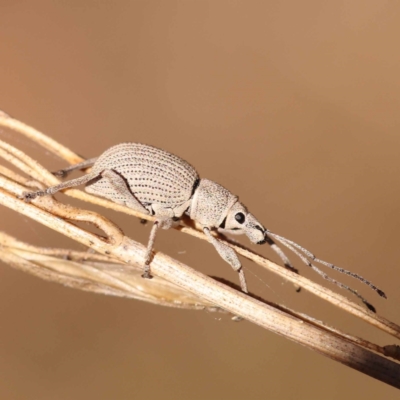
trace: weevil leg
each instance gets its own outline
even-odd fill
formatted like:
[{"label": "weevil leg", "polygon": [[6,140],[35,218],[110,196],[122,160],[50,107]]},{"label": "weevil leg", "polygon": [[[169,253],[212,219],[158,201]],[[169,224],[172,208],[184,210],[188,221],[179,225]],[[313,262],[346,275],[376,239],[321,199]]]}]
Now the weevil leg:
[{"label": "weevil leg", "polygon": [[72,165],[66,168],[53,172],[53,175],[64,178],[65,177],[70,173],[73,171],[78,170],[82,170],[90,167],[94,164],[97,159],[97,157],[95,158],[88,159],[80,163]]},{"label": "weevil leg", "polygon": [[[127,183],[123,177],[113,170],[108,169],[103,171],[100,175],[102,179],[97,180],[92,184],[87,185],[85,190],[90,193],[111,199],[113,202],[124,205],[128,207],[144,214],[149,214],[149,210],[146,209],[139,201],[131,191],[128,186]],[[103,179],[110,185],[114,193],[110,193],[110,188],[105,189],[105,190],[109,196],[105,196],[101,186]]]},{"label": "weevil leg", "polygon": [[234,250],[220,241],[212,235],[209,228],[203,228],[203,231],[207,237],[209,241],[215,248],[219,254],[227,263],[231,265],[233,269],[239,273],[239,277],[241,288],[244,293],[248,293],[247,285],[244,273],[240,262]]},{"label": "weevil leg", "polygon": [[23,194],[22,198],[27,201],[29,201],[37,197],[48,195],[52,195],[61,190],[85,184],[94,179],[99,175],[95,173],[90,173],[78,178],[68,181],[62,183],[48,188],[44,190],[33,192],[28,192]]},{"label": "weevil leg", "polygon": [[149,239],[144,259],[144,272],[142,275],[143,278],[151,279],[152,278],[150,270],[150,264],[157,231],[161,228],[167,227],[167,229],[175,222],[170,218],[166,218],[164,219],[159,219],[155,221],[151,230]]},{"label": "weevil leg", "polygon": [[173,226],[180,223],[178,222],[180,218],[175,216],[176,209],[168,208],[156,204],[152,204],[151,207],[152,212],[157,218],[161,223],[161,228],[164,229],[169,229]]},{"label": "weevil leg", "polygon": [[152,278],[150,271],[150,263],[154,245],[157,231],[160,227],[160,221],[156,220],[154,223],[150,233],[150,235],[144,259],[144,271],[142,275],[143,278],[150,279]]},{"label": "weevil leg", "polygon": [[158,218],[154,223],[150,233],[150,235],[145,255],[144,272],[142,275],[143,278],[151,279],[150,265],[155,239],[158,229],[168,229],[178,221],[174,221],[174,211],[170,208],[165,208],[161,206],[152,205],[152,211]]}]

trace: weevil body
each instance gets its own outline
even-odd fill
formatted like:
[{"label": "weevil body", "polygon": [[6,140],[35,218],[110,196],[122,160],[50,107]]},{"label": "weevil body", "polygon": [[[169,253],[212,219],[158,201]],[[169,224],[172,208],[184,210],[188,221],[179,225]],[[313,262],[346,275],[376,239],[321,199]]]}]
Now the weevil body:
[{"label": "weevil body", "polygon": [[225,260],[239,273],[242,291],[247,292],[247,286],[240,262],[235,252],[228,246],[211,234],[211,229],[219,229],[225,232],[245,233],[253,243],[265,243],[265,229],[247,210],[232,193],[220,185],[207,179],[201,179],[194,167],[184,160],[166,151],[147,145],[135,143],[121,143],[110,148],[97,158],[88,160],[56,173],[63,176],[76,169],[92,168],[91,172],[80,178],[74,179],[38,192],[28,194],[27,198],[56,193],[60,190],[84,184],[87,192],[126,206],[143,213],[155,216],[157,219],[152,229],[145,257],[145,266],[144,277],[150,277],[149,265],[156,234],[158,228],[168,229],[185,213],[202,226],[205,234],[221,256]]},{"label": "weevil body", "polygon": [[91,173],[95,178],[87,182],[85,190],[89,193],[100,196],[145,213],[156,216],[163,220],[181,217],[185,210],[190,206],[191,200],[199,182],[199,176],[195,169],[188,163],[180,158],[165,151],[147,145],[134,143],[123,143],[106,150],[94,163]]},{"label": "weevil body", "polygon": [[25,199],[30,200],[38,196],[49,195],[64,189],[84,184],[87,192],[126,206],[143,213],[155,216],[156,220],[151,231],[144,262],[144,277],[150,278],[150,266],[151,256],[157,230],[161,227],[165,229],[169,228],[185,214],[200,224],[209,241],[215,248],[222,258],[226,261],[238,272],[242,290],[247,293],[247,285],[240,261],[233,249],[212,234],[212,230],[238,234],[245,234],[253,243],[262,244],[267,242],[279,255],[287,267],[293,268],[286,256],[270,237],[275,239],[298,255],[302,260],[325,278],[350,291],[357,296],[371,309],[374,308],[354,290],[330,278],[311,263],[311,260],[348,274],[364,282],[385,298],[385,294],[367,280],[355,274],[318,259],[311,253],[299,245],[283,237],[266,230],[263,226],[231,192],[215,182],[205,179],[201,179],[195,169],[188,162],[166,151],[148,145],[133,143],[121,143],[110,148],[97,158],[90,159],[55,173],[56,175],[63,176],[74,170],[92,167],[91,172],[83,176],[40,191],[25,194]]}]

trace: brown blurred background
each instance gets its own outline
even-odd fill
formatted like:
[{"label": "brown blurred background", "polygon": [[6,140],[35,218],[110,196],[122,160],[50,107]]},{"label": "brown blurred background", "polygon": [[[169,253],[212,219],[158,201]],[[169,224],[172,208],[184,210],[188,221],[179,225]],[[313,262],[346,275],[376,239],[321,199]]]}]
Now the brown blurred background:
[{"label": "brown blurred background", "polygon": [[[366,295],[382,315],[399,323],[399,228],[400,64],[400,4],[394,1],[376,0],[332,1],[117,1],[4,1],[0,1],[0,108],[52,136],[85,157],[94,157],[110,146],[121,141],[138,141],[158,146],[186,158],[205,176],[231,189],[269,229],[301,243],[321,257],[365,276],[387,292],[389,300],[382,300],[366,287],[345,277],[334,275]],[[232,323],[227,316],[163,308],[140,302],[85,293],[42,281],[1,264],[0,314],[3,321],[0,331],[0,399],[8,399],[354,399],[398,399],[396,390],[246,322]],[[245,262],[250,288],[265,298],[308,313],[346,331],[383,344],[392,344],[394,340],[304,292],[296,294],[291,285]],[[221,276],[237,283],[237,277],[209,245],[173,231],[159,234],[157,248],[206,273]],[[2,208],[0,229],[37,245],[81,248],[66,238]],[[150,228],[116,213],[107,214],[135,239],[145,242]],[[30,151],[52,170],[62,167],[64,163],[34,147]],[[0,138],[26,146],[26,142],[0,131]],[[303,275],[322,281],[296,260]],[[267,246],[255,249],[276,260]]]}]

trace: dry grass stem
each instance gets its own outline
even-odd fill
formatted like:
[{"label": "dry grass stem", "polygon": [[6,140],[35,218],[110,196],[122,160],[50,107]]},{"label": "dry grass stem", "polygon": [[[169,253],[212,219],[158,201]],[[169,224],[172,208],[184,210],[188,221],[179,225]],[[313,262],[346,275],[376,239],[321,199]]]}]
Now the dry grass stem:
[{"label": "dry grass stem", "polygon": [[[51,228],[87,246],[100,254],[82,253],[57,249],[44,249],[22,243],[4,233],[0,234],[0,251],[2,260],[17,268],[45,279],[83,290],[138,299],[162,305],[195,309],[226,310],[245,319],[389,384],[400,388],[400,364],[386,358],[384,354],[397,355],[397,351],[391,351],[369,342],[343,333],[309,317],[280,306],[259,301],[196,271],[164,254],[157,252],[152,262],[152,272],[157,278],[149,281],[140,278],[142,262],[145,250],[144,246],[125,236],[119,227],[101,215],[58,202],[51,197],[38,198],[28,204],[17,197],[36,185],[50,186],[59,183],[57,178],[29,156],[5,142],[0,140],[0,156],[28,176],[24,176],[0,165],[0,203]],[[342,296],[274,263],[242,246],[227,242],[238,253],[259,265],[266,268],[395,337],[400,339],[400,327],[392,322],[375,314]],[[38,131],[0,112],[0,126],[21,134],[72,164],[83,160],[76,154]],[[95,197],[76,189],[68,189],[64,193],[85,201],[149,220],[153,218],[103,199]],[[91,233],[75,225],[74,221],[90,222],[104,232],[104,236]],[[178,230],[206,241],[203,233],[187,226],[179,226]]]},{"label": "dry grass stem", "polygon": [[16,268],[46,280],[57,282],[69,287],[104,294],[137,299],[160,305],[191,309],[207,309],[215,312],[217,308],[166,280],[156,277],[152,280],[145,280],[141,278],[142,268],[139,264],[132,263],[128,265],[117,261],[111,257],[93,253],[59,249],[45,248],[29,245],[14,238],[4,232],[0,232],[0,252],[2,260]]}]

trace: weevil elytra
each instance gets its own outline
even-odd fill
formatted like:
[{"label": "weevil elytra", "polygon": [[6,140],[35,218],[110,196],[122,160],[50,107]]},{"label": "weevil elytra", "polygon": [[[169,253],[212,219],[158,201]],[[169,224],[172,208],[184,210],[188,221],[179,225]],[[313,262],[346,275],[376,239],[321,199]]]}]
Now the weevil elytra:
[{"label": "weevil elytra", "polygon": [[110,148],[97,158],[93,158],[59,171],[54,174],[63,177],[75,170],[80,170],[92,167],[91,172],[79,178],[70,180],[44,190],[25,194],[24,198],[28,201],[38,196],[51,195],[61,190],[85,184],[85,190],[89,193],[100,196],[138,211],[156,217],[150,236],[145,256],[143,277],[150,278],[150,262],[156,234],[159,228],[168,229],[185,214],[201,225],[205,234],[222,258],[226,261],[238,272],[242,291],[248,293],[247,285],[240,261],[233,249],[213,235],[210,231],[215,230],[225,233],[245,234],[254,243],[259,244],[268,243],[279,255],[288,268],[293,268],[283,251],[274,243],[273,238],[292,251],[306,264],[326,279],[351,292],[362,300],[370,310],[374,311],[374,307],[353,289],[331,278],[313,264],[317,262],[358,279],[373,289],[381,296],[387,298],[384,293],[370,282],[358,275],[317,258],[310,252],[298,244],[272,232],[265,228],[229,190],[210,180],[200,178],[197,172],[188,162],[166,151],[148,145],[133,143],[121,143]]}]

